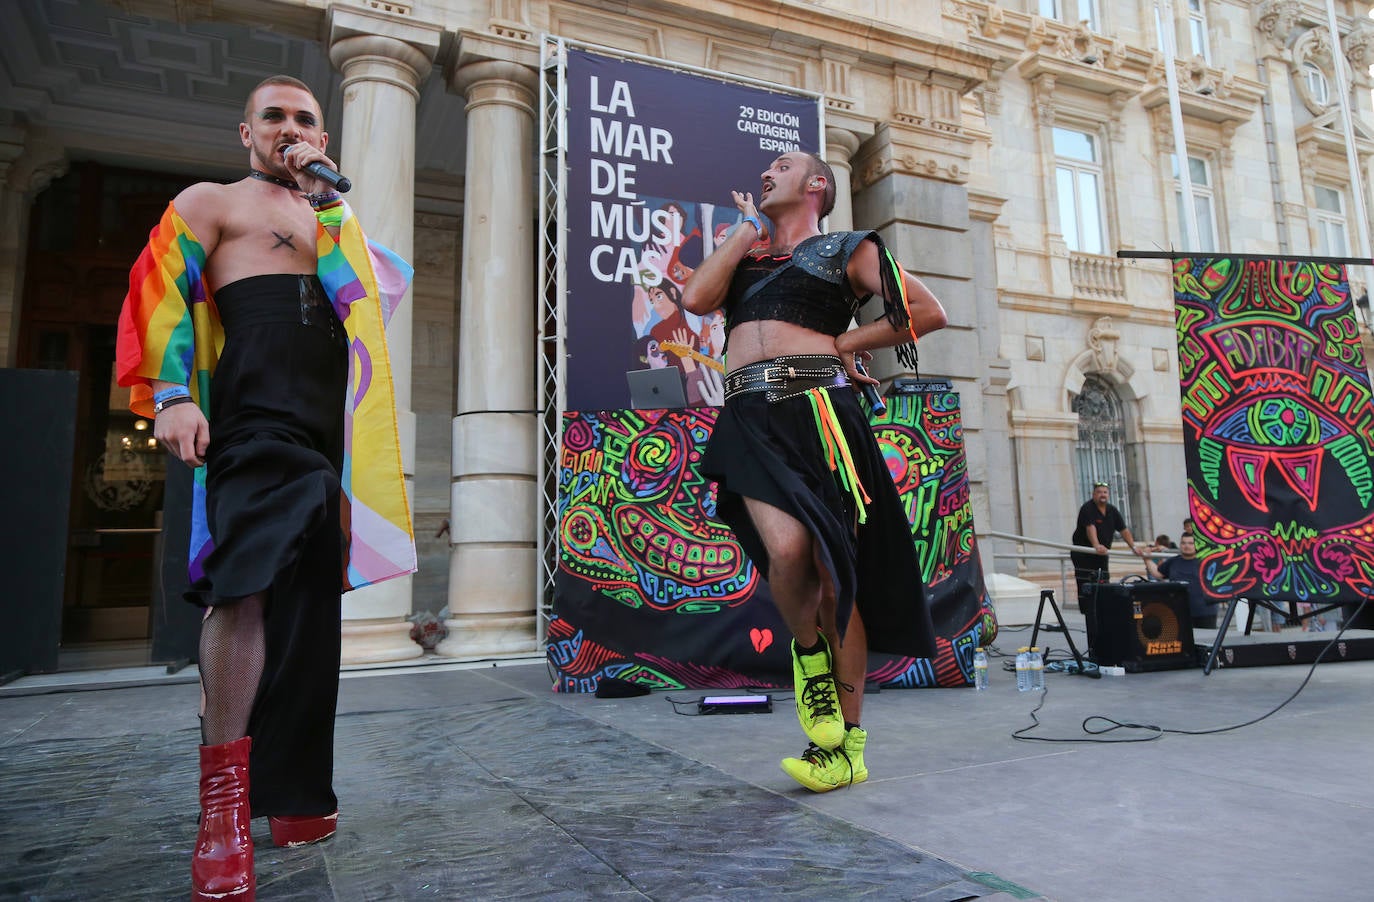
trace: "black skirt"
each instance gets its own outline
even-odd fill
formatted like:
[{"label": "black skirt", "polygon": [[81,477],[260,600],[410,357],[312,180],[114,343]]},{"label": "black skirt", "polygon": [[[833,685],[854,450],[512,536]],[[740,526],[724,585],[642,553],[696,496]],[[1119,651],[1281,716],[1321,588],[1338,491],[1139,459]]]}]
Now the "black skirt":
[{"label": "black skirt", "polygon": [[340,519],[348,356],[346,336],[316,276],[274,274],[246,278],[221,288],[214,297],[227,336],[210,391],[210,444],[206,459],[206,511],[214,548],[204,563],[205,574],[187,593],[188,599],[205,606],[232,604],[252,594],[265,593],[266,663],[249,721],[251,803],[254,815],[324,815],[338,808],[332,788],[333,735],[340,661],[344,539]]},{"label": "black skirt", "polygon": [[810,400],[805,395],[770,404],[763,393],[738,394],[728,400],[718,419],[702,463],[702,472],[719,483],[717,510],[766,580],[769,557],[742,499],[750,497],[782,510],[801,522],[816,540],[819,556],[833,579],[837,602],[837,623],[842,637],[855,604],[862,616],[871,650],[926,659],[935,655],[934,630],[925,597],[910,525],[886,464],[854,392],[846,386],[827,390],[850,450],[858,477],[868,496],[865,523],[859,525],[856,501],[829,468]]}]

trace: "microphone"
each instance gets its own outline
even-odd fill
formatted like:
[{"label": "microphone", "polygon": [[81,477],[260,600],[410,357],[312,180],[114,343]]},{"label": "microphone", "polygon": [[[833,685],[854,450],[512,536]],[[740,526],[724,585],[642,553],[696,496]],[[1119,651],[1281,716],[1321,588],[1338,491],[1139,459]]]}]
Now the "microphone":
[{"label": "microphone", "polygon": [[[304,171],[326,182],[333,188],[341,193],[346,193],[351,190],[352,185],[351,180],[335,170],[317,161],[301,167]],[[289,146],[282,149],[283,157],[290,148]]]},{"label": "microphone", "polygon": [[[875,386],[868,383],[861,383],[861,391],[870,408],[870,416],[880,416],[886,412],[886,403],[879,394]],[[854,361],[856,371],[861,375],[868,375],[862,363],[856,356]]]}]

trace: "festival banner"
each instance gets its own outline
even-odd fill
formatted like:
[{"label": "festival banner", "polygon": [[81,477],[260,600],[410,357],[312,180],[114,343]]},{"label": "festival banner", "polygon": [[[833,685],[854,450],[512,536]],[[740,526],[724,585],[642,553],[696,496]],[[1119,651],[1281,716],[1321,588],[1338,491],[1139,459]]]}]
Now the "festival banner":
[{"label": "festival banner", "polygon": [[[699,462],[718,414],[714,408],[674,410],[631,410],[567,414],[559,470],[559,562],[547,651],[559,691],[592,692],[603,675],[654,688],[791,687],[790,636],[767,593],[767,586],[716,513],[716,485],[700,476]],[[992,641],[996,629],[975,544],[957,393],[947,390],[895,397],[872,426],[910,519],[937,636],[935,659],[871,654],[868,679],[888,687],[957,686],[971,684],[973,648]]]},{"label": "festival banner", "polygon": [[721,311],[700,317],[681,308],[681,286],[741,217],[731,198],[732,188],[758,196],[761,174],[781,153],[821,149],[818,100],[574,49],[567,53],[567,221],[567,266],[566,385],[568,409],[584,410],[631,408],[628,372],[671,368],[688,406],[723,404],[724,321]]},{"label": "festival banner", "polygon": [[1342,266],[1270,259],[1196,258],[1174,261],[1174,285],[1189,512],[1194,521],[1205,592],[1222,601],[1240,597],[1321,604],[1359,601],[1374,581],[1374,470],[1374,405],[1347,279]]}]

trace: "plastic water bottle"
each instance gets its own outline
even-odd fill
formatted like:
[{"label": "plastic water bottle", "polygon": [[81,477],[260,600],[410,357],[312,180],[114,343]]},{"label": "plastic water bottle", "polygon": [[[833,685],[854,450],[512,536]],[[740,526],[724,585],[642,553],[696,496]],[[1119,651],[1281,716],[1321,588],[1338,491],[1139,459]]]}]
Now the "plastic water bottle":
[{"label": "plastic water bottle", "polygon": [[1036,691],[1041,691],[1045,690],[1044,673],[1044,661],[1039,647],[1031,647],[1029,651],[1029,670],[1031,690]]},{"label": "plastic water bottle", "polygon": [[1029,647],[1019,647],[1015,661],[1015,666],[1017,689],[1023,692],[1031,690],[1030,664],[1029,660],[1030,656]]},{"label": "plastic water bottle", "polygon": [[988,689],[989,683],[989,660],[984,648],[978,647],[975,651],[973,660],[974,678],[974,685],[976,690],[981,691]]}]

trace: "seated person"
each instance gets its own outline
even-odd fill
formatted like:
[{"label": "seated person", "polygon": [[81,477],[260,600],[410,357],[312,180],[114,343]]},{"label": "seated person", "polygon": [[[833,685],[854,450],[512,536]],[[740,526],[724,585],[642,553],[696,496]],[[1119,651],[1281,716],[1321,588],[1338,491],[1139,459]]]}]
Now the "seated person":
[{"label": "seated person", "polygon": [[1200,560],[1197,556],[1194,536],[1185,533],[1179,540],[1179,555],[1167,558],[1158,564],[1150,557],[1145,558],[1147,571],[1152,579],[1163,579],[1186,583],[1189,597],[1190,617],[1194,628],[1216,629],[1217,615],[1214,605],[1204,595],[1200,574]]}]

